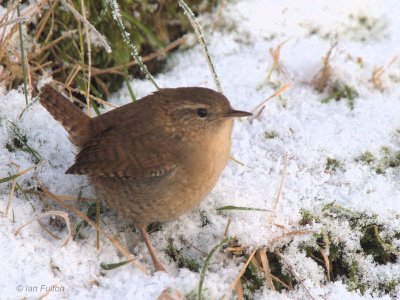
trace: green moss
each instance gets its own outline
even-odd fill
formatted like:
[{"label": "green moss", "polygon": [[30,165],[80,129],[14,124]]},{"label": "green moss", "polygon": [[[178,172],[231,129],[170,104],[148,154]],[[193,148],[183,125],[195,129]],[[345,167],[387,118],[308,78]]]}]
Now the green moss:
[{"label": "green moss", "polygon": [[299,223],[302,226],[311,225],[316,221],[318,221],[318,218],[309,211],[304,209],[300,209],[301,219]]},{"label": "green moss", "polygon": [[331,101],[332,100],[338,101],[342,99],[347,99],[347,101],[348,105],[351,110],[354,109],[354,101],[359,95],[357,91],[352,87],[346,84],[339,82],[337,82],[330,87],[329,86],[328,94],[325,98],[320,101],[323,103],[327,103]]},{"label": "green moss", "polygon": [[329,158],[326,159],[325,170],[329,172],[334,172],[341,167],[341,164],[339,160],[332,158],[327,157]]},{"label": "green moss", "polygon": [[159,231],[163,229],[163,224],[160,222],[155,222],[150,224],[149,224],[146,229],[148,233],[151,233]]},{"label": "green moss", "polygon": [[253,264],[254,263],[250,263],[242,277],[242,281],[244,293],[244,297],[246,300],[255,298],[254,297],[254,293],[262,288],[265,284],[265,279],[258,274],[256,268]]},{"label": "green moss", "polygon": [[380,153],[381,157],[376,162],[374,165],[375,172],[378,174],[383,174],[389,168],[396,168],[400,166],[400,151],[387,147],[381,147],[381,149]]},{"label": "green moss", "polygon": [[315,245],[310,245],[304,244],[300,247],[305,251],[307,257],[309,257],[315,261],[316,263],[324,268],[327,273],[328,271],[327,266],[324,259],[320,249],[324,249],[328,248],[327,254],[329,253],[328,257],[330,265],[330,273],[326,276],[332,281],[336,280],[342,276],[347,276],[349,273],[349,266],[345,258],[345,252],[343,251],[344,245],[340,244],[335,244],[332,240],[332,235],[333,234],[329,233],[324,234],[316,235],[317,239]]},{"label": "green moss", "polygon": [[267,139],[272,139],[278,137],[278,136],[277,132],[273,131],[264,131],[264,138]]},{"label": "green moss", "polygon": [[199,272],[200,268],[200,267],[199,263],[195,260],[191,258],[184,257],[181,252],[181,251],[176,248],[174,244],[174,239],[170,238],[169,237],[167,245],[164,251],[173,261],[177,262],[178,267],[181,268],[186,268],[190,270],[195,272]]},{"label": "green moss", "polygon": [[386,245],[390,245],[390,241],[384,241],[380,238],[379,234],[380,228],[376,225],[367,226],[363,229],[364,233],[360,241],[361,246],[364,252],[368,255],[372,255],[376,263],[380,264],[395,263],[397,256],[391,251],[387,247],[383,247]]},{"label": "green moss", "polygon": [[366,289],[366,284],[362,282],[360,277],[359,274],[357,262],[353,259],[348,263],[348,273],[345,277],[344,282],[347,284],[350,291],[357,290],[361,292],[363,295]]},{"label": "green moss", "polygon": [[[279,256],[274,252],[267,251],[267,255],[270,269],[271,269],[271,274],[277,278],[278,278],[288,286],[291,288],[297,285],[298,283],[294,277],[290,274],[285,271],[283,267],[284,265]],[[287,288],[279,282],[273,281],[276,290],[279,291],[286,290]]]},{"label": "green moss", "polygon": [[372,164],[375,160],[375,158],[371,152],[367,151],[365,152],[355,159],[358,162],[360,162],[366,165],[368,165]]}]

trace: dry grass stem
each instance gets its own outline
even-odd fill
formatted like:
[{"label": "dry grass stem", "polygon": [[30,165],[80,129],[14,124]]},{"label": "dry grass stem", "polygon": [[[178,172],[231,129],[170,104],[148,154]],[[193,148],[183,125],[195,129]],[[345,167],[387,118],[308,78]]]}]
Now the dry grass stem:
[{"label": "dry grass stem", "polygon": [[[5,211],[5,216],[7,217],[9,209],[11,205],[12,201],[14,197],[15,192],[16,184],[17,177],[15,177],[13,181],[11,190],[9,196],[7,204]],[[19,170],[20,168],[21,167],[15,164],[14,164],[17,168],[17,173]]]},{"label": "dry grass stem", "polygon": [[236,159],[232,156],[229,156],[229,160],[230,159],[236,163],[240,164],[241,166],[245,166],[245,164],[240,161]]},{"label": "dry grass stem", "polygon": [[395,56],[389,63],[383,66],[378,67],[374,67],[370,81],[374,87],[381,91],[382,93],[385,89],[385,87],[382,80],[382,77],[386,70],[393,64],[397,61],[398,57],[399,56]]},{"label": "dry grass stem", "polygon": [[331,242],[328,235],[323,229],[322,234],[324,242],[324,248],[323,248],[320,246],[318,246],[318,248],[324,260],[324,262],[327,274],[328,281],[332,280],[331,279],[330,273],[331,275],[331,265],[329,257],[329,251]]},{"label": "dry grass stem", "polygon": [[244,292],[242,283],[240,279],[239,280],[234,288],[234,290],[238,300],[244,300]]},{"label": "dry grass stem", "polygon": [[56,39],[55,39],[49,43],[42,47],[28,54],[28,58],[31,59],[35,58],[43,52],[53,47],[64,39],[72,37],[72,34],[77,30],[70,30],[66,32],[63,35]]},{"label": "dry grass stem", "polygon": [[226,247],[224,250],[224,252],[230,252],[235,254],[239,254],[243,252],[248,248],[243,246],[239,246],[237,247]]},{"label": "dry grass stem", "polygon": [[285,258],[277,252],[274,253],[279,256],[279,257],[286,265],[294,276],[298,282],[303,288],[306,292],[309,297],[314,300],[315,299],[311,294],[310,292],[304,284],[302,279],[300,278],[291,265],[287,262]]},{"label": "dry grass stem", "polygon": [[38,216],[28,222],[17,229],[14,234],[17,235],[18,235],[21,230],[25,227],[36,221],[37,221],[45,217],[52,216],[54,215],[62,217],[65,220],[68,231],[67,237],[62,246],[65,246],[68,242],[68,241],[72,239],[72,230],[68,214],[66,212],[62,211],[49,211]]},{"label": "dry grass stem", "polygon": [[45,224],[44,224],[39,220],[37,220],[39,224],[46,233],[56,240],[60,240],[61,238],[54,234],[47,228]]},{"label": "dry grass stem", "polygon": [[266,280],[267,284],[270,288],[271,290],[275,291],[275,287],[273,283],[271,271],[268,259],[265,247],[264,249],[259,249],[258,253],[260,258],[263,271],[264,277]]},{"label": "dry grass stem", "polygon": [[[36,299],[40,300],[45,299],[52,291],[50,288],[48,291],[41,295]],[[59,281],[52,285],[53,286],[58,286],[62,280],[59,280]]]},{"label": "dry grass stem", "polygon": [[273,60],[273,63],[267,77],[267,80],[270,81],[273,71],[277,70],[278,74],[282,74],[285,78],[286,80],[290,80],[289,79],[286,73],[281,65],[280,60],[280,55],[281,47],[288,41],[286,40],[281,43],[275,48],[271,47],[270,49],[269,47],[269,52]]},{"label": "dry grass stem", "polygon": [[231,298],[231,295],[232,289],[233,291],[240,280],[248,266],[252,260],[253,257],[257,251],[257,249],[256,249],[254,250],[253,250],[246,262],[245,264],[239,273],[231,284],[228,291],[227,292],[223,299],[227,300]]},{"label": "dry grass stem", "polygon": [[330,64],[330,60],[332,56],[332,52],[335,47],[337,46],[338,42],[335,42],[330,48],[327,53],[322,59],[322,63],[323,63],[322,67],[317,73],[314,77],[311,83],[311,84],[314,88],[316,90],[321,93],[325,88],[332,74],[332,69]]},{"label": "dry grass stem", "polygon": [[249,120],[251,124],[253,120],[259,117],[263,110],[264,110],[266,103],[267,102],[273,98],[279,96],[288,89],[293,86],[293,82],[287,82],[280,86],[273,94],[263,101],[252,110],[252,116],[248,117],[248,121]]},{"label": "dry grass stem", "polygon": [[279,283],[287,289],[289,290],[293,290],[293,287],[290,285],[289,285],[281,280],[277,277],[271,274],[271,276],[272,280]]},{"label": "dry grass stem", "polygon": [[[88,92],[75,88],[73,88],[61,82],[54,80],[52,81],[55,82],[62,86],[68,91],[70,95],[74,92],[78,93],[86,97],[87,93]],[[114,104],[108,102],[92,95],[88,95],[90,96],[92,100],[96,101],[96,102],[112,108],[117,108],[118,106]]]},{"label": "dry grass stem", "polygon": [[0,28],[3,27],[16,23],[22,23],[28,20],[30,18],[26,17],[18,17],[15,19],[10,21],[4,22],[0,22]]},{"label": "dry grass stem", "polygon": [[74,207],[70,205],[65,204],[64,201],[60,200],[53,194],[44,187],[42,187],[43,195],[47,197],[56,201],[60,205],[72,212],[77,216],[91,225],[94,229],[98,229],[111,243],[121,254],[125,256],[128,261],[129,259],[131,263],[145,274],[150,276],[150,273],[143,265],[138,262],[135,257],[114,238],[97,226],[97,224],[91,220],[83,213]]},{"label": "dry grass stem", "polygon": [[284,167],[281,178],[279,188],[277,192],[275,200],[273,204],[273,210],[269,215],[269,224],[275,223],[274,222],[274,220],[277,206],[281,197],[287,172],[287,168],[288,162],[289,159],[287,154],[286,153],[284,163]]},{"label": "dry grass stem", "polygon": [[227,224],[227,225],[224,232],[223,239],[227,238],[229,230],[229,228],[231,223],[231,219],[229,217]]}]

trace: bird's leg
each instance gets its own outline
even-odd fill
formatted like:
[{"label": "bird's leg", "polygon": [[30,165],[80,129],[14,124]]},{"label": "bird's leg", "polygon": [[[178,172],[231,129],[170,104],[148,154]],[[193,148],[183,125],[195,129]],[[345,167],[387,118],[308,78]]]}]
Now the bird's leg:
[{"label": "bird's leg", "polygon": [[154,247],[151,242],[150,238],[146,230],[146,226],[142,224],[136,224],[134,225],[138,228],[142,235],[145,243],[148,249],[154,265],[156,272],[161,271],[166,272],[165,268],[163,267],[156,254],[156,251]]}]

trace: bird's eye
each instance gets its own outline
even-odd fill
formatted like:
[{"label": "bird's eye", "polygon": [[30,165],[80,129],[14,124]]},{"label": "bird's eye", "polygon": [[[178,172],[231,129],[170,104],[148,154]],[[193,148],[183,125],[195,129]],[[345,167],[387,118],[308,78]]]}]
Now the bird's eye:
[{"label": "bird's eye", "polygon": [[197,108],[197,113],[199,117],[204,118],[208,115],[208,110],[204,108],[199,108],[198,110]]}]

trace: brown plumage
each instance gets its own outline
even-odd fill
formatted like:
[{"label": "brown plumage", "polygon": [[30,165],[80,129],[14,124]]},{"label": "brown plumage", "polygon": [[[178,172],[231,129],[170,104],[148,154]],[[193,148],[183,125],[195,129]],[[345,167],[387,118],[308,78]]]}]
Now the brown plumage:
[{"label": "brown plumage", "polygon": [[70,141],[79,148],[74,164],[67,170],[67,174],[86,174],[94,185],[99,198],[112,208],[135,223],[142,232],[157,270],[164,270],[157,258],[144,229],[146,224],[175,219],[192,208],[213,188],[229,157],[231,141],[232,117],[246,116],[250,113],[232,110],[228,100],[221,94],[209,89],[196,87],[169,89],[162,89],[138,101],[120,107],[97,117],[91,119],[68,100],[49,86],[44,86],[40,98],[41,103],[56,120],[60,121],[70,135]]}]

